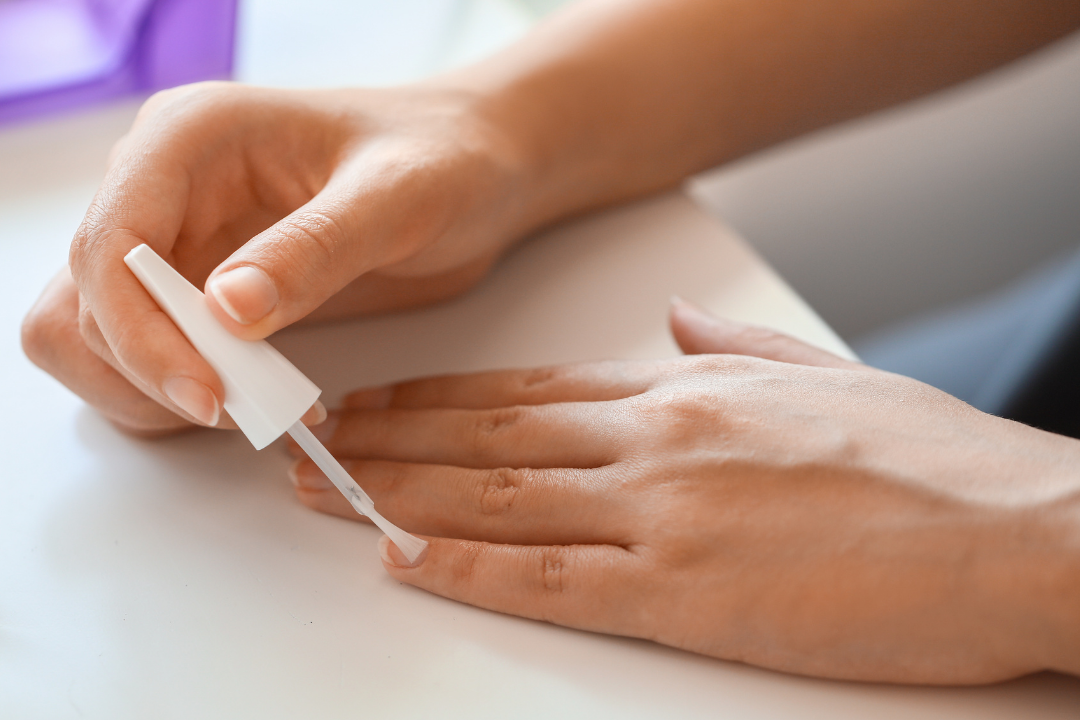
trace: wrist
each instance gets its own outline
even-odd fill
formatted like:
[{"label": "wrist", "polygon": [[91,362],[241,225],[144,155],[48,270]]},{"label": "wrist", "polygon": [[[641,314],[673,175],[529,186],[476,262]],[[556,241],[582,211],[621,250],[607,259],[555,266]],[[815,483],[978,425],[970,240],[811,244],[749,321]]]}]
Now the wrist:
[{"label": "wrist", "polygon": [[516,239],[590,205],[589,193],[583,192],[574,179],[577,174],[574,155],[556,152],[552,149],[571,141],[568,137],[559,142],[559,119],[553,116],[550,99],[517,83],[494,85],[482,77],[485,68],[477,66],[425,82],[426,88],[458,96],[463,101],[468,124],[498,178],[493,187],[512,191],[495,193],[498,198],[495,214],[503,219],[507,235]]},{"label": "wrist", "polygon": [[[531,41],[473,65],[427,81],[431,85],[466,92],[472,96],[475,116],[499,138],[518,163],[522,178],[520,212],[528,231],[589,210],[624,201],[672,186],[693,172],[711,164],[695,154],[696,144],[681,136],[676,147],[655,136],[668,136],[642,115],[642,93],[632,73],[610,65],[608,56],[587,43],[567,46],[558,36],[570,31],[564,21],[562,29],[551,26],[531,37]],[[695,155],[691,162],[683,155]]]},{"label": "wrist", "polygon": [[1045,635],[1036,645],[1042,656],[1040,665],[1046,669],[1080,676],[1080,498],[1075,495],[1048,504],[1033,523],[1039,529],[1033,533],[1034,543],[1042,541],[1039,551],[1032,553],[1030,562],[1021,575],[1026,581],[1027,587],[1015,587],[1015,593],[1027,595],[1031,613],[1043,622]]},{"label": "wrist", "polygon": [[1080,442],[1060,437],[1065,462],[1055,463],[1044,472],[1028,474],[1023,481],[1032,485],[1032,492],[1045,491],[1044,496],[1035,502],[1020,504],[1006,511],[1006,516],[993,532],[994,542],[988,548],[985,567],[990,568],[983,576],[988,592],[988,603],[1004,611],[1001,616],[1005,647],[1001,651],[1021,660],[1031,671],[1048,670],[1080,675],[1080,470]]}]

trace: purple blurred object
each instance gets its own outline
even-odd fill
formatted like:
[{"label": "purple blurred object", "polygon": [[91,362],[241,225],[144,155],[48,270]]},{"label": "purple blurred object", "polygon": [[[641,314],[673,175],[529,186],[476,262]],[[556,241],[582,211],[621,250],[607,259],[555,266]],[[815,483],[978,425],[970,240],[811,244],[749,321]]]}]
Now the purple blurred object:
[{"label": "purple blurred object", "polygon": [[124,95],[152,91],[199,80],[228,78],[232,72],[237,0],[0,0],[0,123],[29,118]]}]

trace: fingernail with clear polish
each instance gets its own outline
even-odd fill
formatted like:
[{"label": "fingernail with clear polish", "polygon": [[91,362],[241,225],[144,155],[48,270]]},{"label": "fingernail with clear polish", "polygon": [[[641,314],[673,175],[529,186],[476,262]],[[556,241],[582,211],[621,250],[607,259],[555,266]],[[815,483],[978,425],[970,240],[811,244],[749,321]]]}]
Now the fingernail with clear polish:
[{"label": "fingernail with clear polish", "polygon": [[315,491],[327,490],[333,487],[332,483],[319,468],[312,463],[304,459],[297,459],[289,468],[287,472],[292,483],[299,488]]},{"label": "fingernail with clear polish", "polygon": [[384,535],[378,540],[378,551],[381,558],[384,562],[390,565],[401,568],[413,568],[417,567],[423,563],[427,555],[431,545],[426,546],[415,561],[410,562],[398,548],[391,541],[388,536]]},{"label": "fingernail with clear polish", "polygon": [[166,379],[162,387],[164,394],[181,409],[203,424],[213,426],[217,425],[220,415],[220,405],[216,396],[211,389],[202,383],[187,377],[177,376]]},{"label": "fingernail with clear polish", "polygon": [[262,319],[272,311],[280,299],[277,289],[265,272],[252,266],[241,266],[225,272],[211,280],[207,288],[221,307],[238,323],[246,325],[252,324]]},{"label": "fingernail with clear polish", "polygon": [[321,401],[317,400],[301,419],[305,424],[313,427],[326,421],[328,415],[328,411]]}]

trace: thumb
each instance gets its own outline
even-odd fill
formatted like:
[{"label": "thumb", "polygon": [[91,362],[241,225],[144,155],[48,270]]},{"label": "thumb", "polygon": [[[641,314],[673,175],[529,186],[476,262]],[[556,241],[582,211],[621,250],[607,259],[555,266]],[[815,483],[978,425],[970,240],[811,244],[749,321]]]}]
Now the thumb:
[{"label": "thumb", "polygon": [[685,354],[728,354],[752,356],[787,363],[823,367],[854,369],[867,369],[865,365],[850,361],[791,337],[764,327],[748,325],[713,316],[697,306],[677,298],[672,298],[670,313],[670,323],[675,340]]},{"label": "thumb", "polygon": [[343,193],[331,194],[329,187],[308,203],[245,243],[211,273],[206,282],[206,294],[211,308],[220,321],[236,335],[248,339],[262,338],[306,316],[364,272],[391,259],[382,257],[362,228],[363,222],[355,199]]}]

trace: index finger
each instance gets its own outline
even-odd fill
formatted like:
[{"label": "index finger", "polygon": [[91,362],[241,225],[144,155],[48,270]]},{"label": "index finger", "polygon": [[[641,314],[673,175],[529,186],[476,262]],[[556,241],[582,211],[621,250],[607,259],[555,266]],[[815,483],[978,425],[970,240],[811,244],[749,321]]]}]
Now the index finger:
[{"label": "index finger", "polygon": [[69,257],[72,274],[102,334],[119,363],[153,390],[164,395],[195,419],[210,426],[218,423],[224,392],[218,376],[159,307],[123,262],[124,255],[144,242],[168,260],[183,224],[190,192],[190,175],[180,156],[170,152],[169,144],[147,130],[130,136],[109,171],[74,238]]}]

